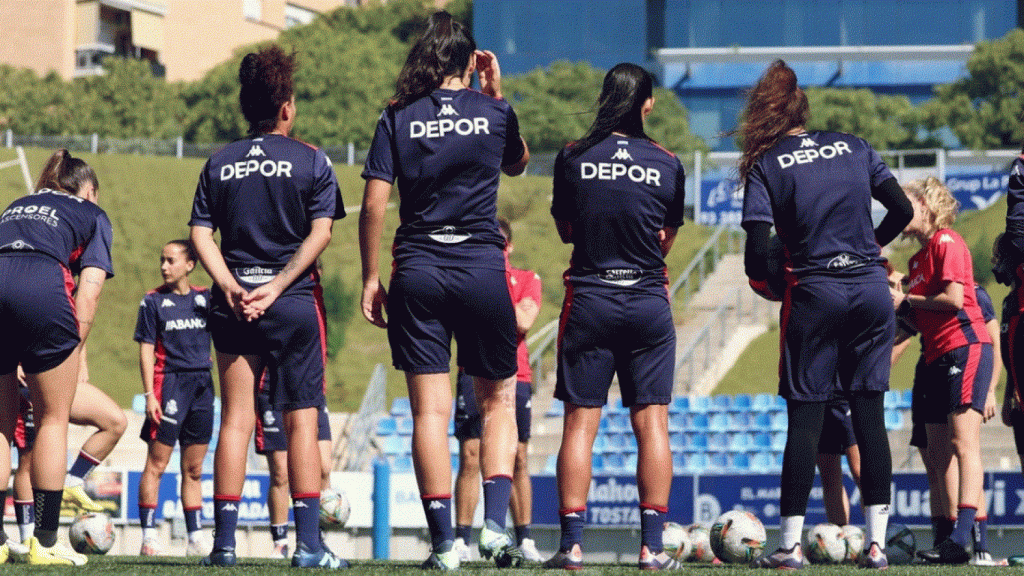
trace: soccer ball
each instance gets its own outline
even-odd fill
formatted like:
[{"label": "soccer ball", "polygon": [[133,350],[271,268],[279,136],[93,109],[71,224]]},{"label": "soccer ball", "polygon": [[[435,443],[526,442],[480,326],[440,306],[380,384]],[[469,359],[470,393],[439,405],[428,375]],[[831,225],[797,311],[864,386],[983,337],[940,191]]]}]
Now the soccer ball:
[{"label": "soccer ball", "polygon": [[863,530],[856,526],[850,525],[842,526],[843,536],[846,542],[846,546],[847,550],[845,562],[850,563],[855,563],[864,549],[865,543],[865,536]]},{"label": "soccer ball", "polygon": [[916,541],[913,533],[904,525],[890,523],[887,528],[886,535],[886,543],[884,549],[889,565],[909,564],[914,560],[916,549]]},{"label": "soccer ball", "polygon": [[710,541],[710,533],[707,527],[700,524],[693,524],[688,528],[692,549],[690,556],[686,559],[693,562],[703,562],[708,563],[713,561],[715,557]]},{"label": "soccer ball", "polygon": [[710,543],[716,557],[726,563],[743,564],[751,564],[760,558],[764,550],[766,535],[765,528],[758,518],[748,511],[732,510],[724,513],[715,521],[710,530]]},{"label": "soccer ball", "polygon": [[847,555],[847,544],[841,527],[828,523],[823,523],[815,526],[806,532],[806,556],[813,564],[838,564],[844,561]]},{"label": "soccer ball", "polygon": [[343,527],[349,518],[351,510],[350,502],[346,494],[342,491],[332,489],[328,489],[321,494],[320,501],[320,524],[322,528],[332,528]]},{"label": "soccer ball", "polygon": [[670,556],[678,560],[685,560],[690,555],[691,549],[691,544],[688,532],[685,527],[675,522],[665,522],[662,535],[664,551]]},{"label": "soccer ball", "polygon": [[112,522],[109,516],[103,513],[85,513],[75,518],[69,529],[69,540],[74,550],[80,553],[89,554],[106,554],[113,546],[115,539]]}]

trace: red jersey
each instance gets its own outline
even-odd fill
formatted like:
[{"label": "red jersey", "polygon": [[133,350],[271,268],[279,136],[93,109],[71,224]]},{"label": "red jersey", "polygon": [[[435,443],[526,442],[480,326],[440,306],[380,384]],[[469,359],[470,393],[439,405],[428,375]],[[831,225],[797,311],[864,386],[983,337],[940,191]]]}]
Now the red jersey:
[{"label": "red jersey", "polygon": [[[540,307],[541,301],[541,281],[539,276],[533,272],[508,266],[508,285],[513,305],[517,305],[525,298],[532,298]],[[517,362],[518,368],[517,381],[532,382],[532,372],[529,360],[529,353],[525,339],[525,335],[519,334],[517,329]]]},{"label": "red jersey", "polygon": [[974,343],[991,343],[983,315],[974,290],[965,288],[974,286],[972,259],[966,243],[958,233],[950,229],[940,229],[933,236],[927,245],[909,260],[910,275],[909,294],[927,296],[940,293],[945,282],[956,282],[965,286],[963,309],[956,312],[936,311],[913,308],[913,320],[921,333],[922,349],[926,363],[930,363],[951,350]]}]

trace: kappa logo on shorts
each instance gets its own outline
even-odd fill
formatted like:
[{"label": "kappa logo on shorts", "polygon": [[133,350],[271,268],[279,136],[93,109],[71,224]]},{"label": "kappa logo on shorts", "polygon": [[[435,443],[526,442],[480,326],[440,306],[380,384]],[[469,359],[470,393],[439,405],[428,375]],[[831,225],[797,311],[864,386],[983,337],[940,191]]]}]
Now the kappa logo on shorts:
[{"label": "kappa logo on shorts", "polygon": [[246,157],[262,157],[266,156],[265,152],[262,150],[261,146],[257,144],[252,146],[249,151],[246,155]]},{"label": "kappa logo on shorts", "polygon": [[610,157],[614,160],[625,160],[634,161],[628,151],[624,148],[620,148]]},{"label": "kappa logo on shorts", "polygon": [[178,407],[175,399],[171,398],[167,403],[165,407],[164,412],[169,415],[175,415],[178,411]]},{"label": "kappa logo on shorts", "polygon": [[437,116],[459,116],[458,112],[455,110],[451,104],[443,104],[438,112]]},{"label": "kappa logo on shorts", "polygon": [[161,308],[171,307],[175,307],[175,305],[170,299],[166,298],[164,298],[161,303]]},{"label": "kappa logo on shorts", "polygon": [[1014,164],[1013,168],[1011,172],[1011,176],[1020,176],[1021,174],[1021,170],[1020,165]]},{"label": "kappa logo on shorts", "polygon": [[272,410],[266,410],[264,414],[264,418],[263,418],[265,426],[272,426],[276,421],[273,414]]},{"label": "kappa logo on shorts", "polygon": [[948,374],[951,376],[955,376],[963,372],[962,371],[959,367],[953,365],[950,369]]}]

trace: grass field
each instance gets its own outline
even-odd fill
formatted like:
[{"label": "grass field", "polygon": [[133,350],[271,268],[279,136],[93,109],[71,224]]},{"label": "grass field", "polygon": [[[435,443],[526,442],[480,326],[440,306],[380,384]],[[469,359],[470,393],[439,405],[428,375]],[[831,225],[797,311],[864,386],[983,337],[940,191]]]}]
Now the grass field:
[{"label": "grass field", "polygon": [[[73,568],[75,575],[88,576],[93,574],[122,575],[170,575],[210,573],[223,574],[225,570],[199,567],[195,559],[165,557],[154,559],[129,556],[92,557],[86,566]],[[889,576],[899,576],[923,574],[938,576],[974,576],[993,573],[993,568],[966,566],[892,566],[885,572]],[[358,561],[345,573],[354,576],[389,576],[395,574],[423,574],[418,562]],[[269,576],[282,573],[311,574],[310,569],[291,568],[285,560],[252,560],[242,559],[237,567],[230,569],[230,574],[245,574],[257,576]],[[767,573],[763,570],[731,565],[687,564],[682,569],[691,574],[713,574],[717,576],[733,576]],[[462,573],[485,574],[515,574],[530,576],[555,573],[538,567],[498,570],[490,562],[472,562],[462,565]],[[583,573],[604,576],[638,573],[635,564],[586,564]],[[71,574],[72,570],[66,567],[43,567],[5,564],[3,574]],[[852,566],[808,566],[803,573],[824,576],[841,576],[867,573]],[[1010,568],[1015,574],[1021,570]]]},{"label": "grass field", "polygon": [[[132,340],[138,303],[144,293],[160,284],[159,250],[167,240],[186,236],[195,185],[204,160],[131,155],[80,155],[96,169],[100,182],[99,204],[108,212],[114,227],[114,266],[117,275],[104,288],[96,325],[89,342],[91,381],[106,391],[122,406],[129,406],[133,395],[142,390],[138,370],[138,347]],[[364,321],[357,307],[361,286],[356,213],[336,223],[332,242],[322,257],[326,277],[337,275],[348,297],[350,317],[343,325],[345,345],[329,365],[329,403],[331,410],[354,411],[359,404],[374,366],[380,362],[388,367],[388,399],[407,395],[403,376],[390,368],[390,356],[385,332]],[[549,212],[551,183],[549,178],[528,176],[503,179],[499,196],[499,214],[511,220],[516,248],[511,258],[514,266],[535,270],[541,275],[545,291],[537,328],[557,317],[563,295],[561,275],[567,266],[571,249],[559,241]],[[708,229],[688,223],[680,232],[668,261],[670,276],[679,273],[707,238]],[[359,206],[362,194],[361,166],[335,166],[346,207]],[[5,206],[26,191],[18,169],[0,170],[0,204]],[[396,209],[388,213],[380,257],[382,278],[390,277],[390,243],[399,222]],[[34,178],[51,151],[28,148],[27,157]],[[193,283],[209,285],[209,279],[201,270],[192,276]],[[14,157],[14,150],[0,149],[0,162]]]}]

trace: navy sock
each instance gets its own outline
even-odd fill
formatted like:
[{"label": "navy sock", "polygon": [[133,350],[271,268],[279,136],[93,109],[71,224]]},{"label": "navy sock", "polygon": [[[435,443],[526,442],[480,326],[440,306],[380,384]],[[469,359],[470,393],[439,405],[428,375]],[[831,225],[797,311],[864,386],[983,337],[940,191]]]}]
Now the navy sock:
[{"label": "navy sock", "polygon": [[184,511],[186,529],[188,533],[193,533],[200,530],[202,525],[202,506],[191,508],[185,508]]},{"label": "navy sock", "polygon": [[234,495],[214,495],[214,537],[213,550],[234,550],[236,545],[236,532],[239,510],[240,496]]},{"label": "navy sock", "polygon": [[512,480],[510,476],[504,475],[493,475],[484,480],[483,484],[484,504],[484,519],[493,521],[498,527],[504,529],[506,525],[506,518],[511,494]]},{"label": "navy sock", "polygon": [[654,505],[641,502],[640,507],[641,531],[641,546],[646,545],[649,551],[653,554],[658,554],[663,550],[662,533],[664,526],[667,513],[667,507]]},{"label": "navy sock", "polygon": [[99,460],[82,450],[68,471],[67,475],[83,479],[101,462]]},{"label": "navy sock", "polygon": [[[35,516],[34,501],[26,501],[14,500],[14,505],[16,522],[20,525],[31,524],[35,522]],[[2,519],[0,519],[0,523],[2,523]]]},{"label": "navy sock", "polygon": [[59,524],[60,512],[63,490],[43,490],[33,489],[36,513],[36,522],[35,535],[42,546],[49,547],[55,545]]},{"label": "navy sock", "polygon": [[953,541],[960,545],[965,547],[970,543],[971,535],[971,529],[973,528],[977,511],[976,507],[962,506],[958,508],[958,513],[956,523],[954,527],[953,533],[950,537]]},{"label": "navy sock", "polygon": [[272,524],[270,527],[270,531],[272,536],[272,540],[276,542],[287,539],[287,529],[288,525],[288,523],[276,525]]},{"label": "navy sock", "polygon": [[526,524],[528,525],[515,526],[515,532],[517,545],[521,545],[524,539],[531,538],[530,525]]},{"label": "navy sock", "polygon": [[147,504],[139,503],[139,512],[140,524],[142,528],[154,528],[156,523],[156,514],[157,504]]},{"label": "navy sock", "polygon": [[462,538],[464,542],[469,543],[471,539],[472,526],[458,524],[455,529],[455,534],[456,538]]},{"label": "navy sock", "polygon": [[309,551],[318,552],[321,546],[319,522],[320,496],[319,492],[301,493],[292,494],[293,504],[293,512],[296,535],[296,543],[305,543]]},{"label": "navy sock", "polygon": [[439,550],[441,545],[447,541],[454,541],[454,532],[451,519],[451,494],[442,494],[438,495],[422,495],[421,500],[431,537],[433,550]]},{"label": "navy sock", "polygon": [[[0,512],[0,545],[6,542],[6,533],[3,528],[3,518],[4,514]],[[7,492],[6,488],[0,491],[0,502],[6,503]],[[17,511],[18,506],[15,503],[16,514],[16,518],[19,518]]]},{"label": "navy sock", "polygon": [[561,528],[561,535],[559,549],[563,552],[569,552],[572,548],[574,544],[580,544],[582,539],[582,533],[585,520],[585,507],[571,509],[563,509],[559,511],[559,516]]},{"label": "navy sock", "polygon": [[988,551],[987,542],[987,533],[988,521],[987,516],[978,516],[975,518],[974,531],[974,551]]}]

